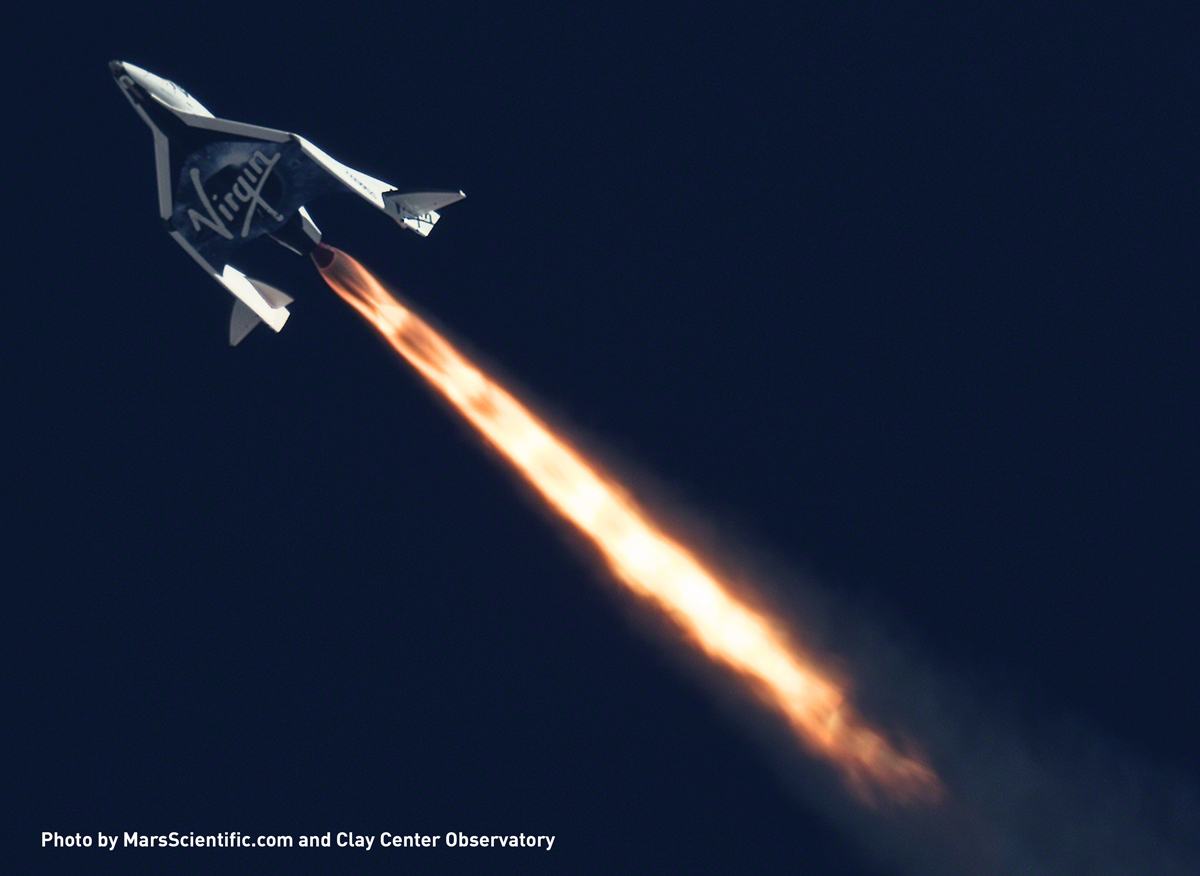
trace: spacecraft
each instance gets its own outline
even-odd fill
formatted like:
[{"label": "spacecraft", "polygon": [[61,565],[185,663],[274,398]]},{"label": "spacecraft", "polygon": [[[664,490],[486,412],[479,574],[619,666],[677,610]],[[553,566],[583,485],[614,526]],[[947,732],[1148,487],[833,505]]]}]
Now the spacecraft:
[{"label": "spacecraft", "polygon": [[425,237],[439,219],[438,210],[465,197],[462,191],[401,193],[392,185],[344,165],[301,136],[289,132],[217,118],[180,86],[127,62],[112,61],[109,67],[120,89],[153,134],[159,213],[171,235],[187,253],[234,296],[229,338],[235,346],[261,321],[278,332],[288,320],[291,297],[271,285],[245,275],[233,264],[240,249],[264,235],[302,256],[311,253],[321,241],[321,233],[306,209],[310,200],[328,193],[350,190],[364,198],[403,226]]}]

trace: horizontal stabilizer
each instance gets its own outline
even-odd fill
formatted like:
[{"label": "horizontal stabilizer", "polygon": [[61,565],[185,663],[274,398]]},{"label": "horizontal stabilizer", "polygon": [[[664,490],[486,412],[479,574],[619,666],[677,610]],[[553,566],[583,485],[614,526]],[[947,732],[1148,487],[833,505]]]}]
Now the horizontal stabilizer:
[{"label": "horizontal stabilizer", "polygon": [[423,236],[427,236],[440,217],[438,209],[464,199],[466,194],[459,192],[388,193],[384,195],[385,209],[396,221]]},{"label": "horizontal stabilizer", "polygon": [[[230,326],[230,345],[235,346],[257,325],[264,320],[240,297],[235,299]],[[278,313],[294,300],[282,291],[261,281],[248,277],[244,278],[260,294],[262,299],[271,309],[272,316]],[[283,311],[285,321],[287,311]]]},{"label": "horizontal stabilizer", "polygon": [[293,302],[292,298],[282,291],[263,282],[249,277],[247,277],[250,283],[259,291],[263,298],[273,308],[277,308],[284,307]]},{"label": "horizontal stabilizer", "polygon": [[239,299],[234,299],[230,327],[230,346],[237,346],[241,341],[262,320],[250,308]]},{"label": "horizontal stabilizer", "polygon": [[[236,298],[259,318],[277,332],[282,329],[288,318],[289,313],[285,306],[273,307],[264,296],[255,283],[231,265],[226,264],[221,274],[215,276]],[[279,292],[272,288],[272,292]]]},{"label": "horizontal stabilizer", "polygon": [[[230,264],[225,264],[219,273],[177,229],[169,233],[196,261],[230,292],[247,309],[277,332],[281,330],[290,315],[285,306],[292,301],[286,294],[268,285],[249,278]],[[235,307],[231,320],[231,343],[236,345],[257,323],[245,324],[245,319]]]}]

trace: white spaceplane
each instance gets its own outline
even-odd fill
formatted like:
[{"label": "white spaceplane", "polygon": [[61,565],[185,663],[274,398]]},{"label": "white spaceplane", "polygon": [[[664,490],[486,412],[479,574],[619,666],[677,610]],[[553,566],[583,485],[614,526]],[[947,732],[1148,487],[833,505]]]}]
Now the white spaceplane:
[{"label": "white spaceplane", "polygon": [[320,242],[322,236],[305,207],[311,199],[329,192],[351,190],[408,228],[425,237],[439,218],[438,210],[465,197],[462,192],[399,193],[394,186],[341,164],[307,140],[293,133],[216,118],[199,102],[176,84],[129,63],[114,61],[109,66],[123,94],[151,129],[154,143],[159,212],[171,236],[235,297],[230,325],[230,344],[237,345],[260,320],[278,332],[287,320],[290,297],[274,287],[241,273],[230,261],[241,247],[265,234],[300,255],[310,254]]}]

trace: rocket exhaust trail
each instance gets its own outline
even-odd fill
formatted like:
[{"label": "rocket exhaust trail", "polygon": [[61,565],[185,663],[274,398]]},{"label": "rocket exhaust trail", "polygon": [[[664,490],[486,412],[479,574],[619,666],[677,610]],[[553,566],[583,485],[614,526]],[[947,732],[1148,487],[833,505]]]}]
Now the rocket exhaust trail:
[{"label": "rocket exhaust trail", "polygon": [[634,593],[659,608],[712,660],[733,670],[785,718],[806,748],[837,766],[852,789],[869,802],[879,792],[897,802],[938,802],[944,793],[938,776],[924,761],[897,751],[881,732],[867,725],[851,706],[845,689],[781,636],[770,619],[744,604],[684,546],[670,538],[615,484],[463,356],[426,323],[394,299],[363,266],[339,250],[319,244],[312,257],[329,285],[371,323],[523,476],[557,513],[569,521],[596,545],[614,576]]}]

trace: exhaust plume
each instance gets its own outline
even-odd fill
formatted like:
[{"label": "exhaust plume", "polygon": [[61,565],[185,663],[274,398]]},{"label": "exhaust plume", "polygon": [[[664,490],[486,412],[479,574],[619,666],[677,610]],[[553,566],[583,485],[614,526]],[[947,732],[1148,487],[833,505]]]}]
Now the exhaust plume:
[{"label": "exhaust plume", "polygon": [[869,725],[851,706],[846,688],[780,632],[778,623],[739,600],[729,586],[648,516],[619,485],[580,454],[419,317],[395,299],[364,267],[341,251],[322,245],[312,255],[325,281],[383,335],[402,356],[526,479],[547,504],[594,543],[613,575],[633,593],[662,611],[685,636],[714,662],[730,669],[783,718],[806,749],[835,766],[847,783],[864,800],[886,799],[899,803],[938,803],[945,794],[940,778],[920,757],[899,751],[882,732]]}]

